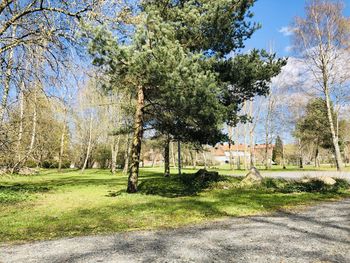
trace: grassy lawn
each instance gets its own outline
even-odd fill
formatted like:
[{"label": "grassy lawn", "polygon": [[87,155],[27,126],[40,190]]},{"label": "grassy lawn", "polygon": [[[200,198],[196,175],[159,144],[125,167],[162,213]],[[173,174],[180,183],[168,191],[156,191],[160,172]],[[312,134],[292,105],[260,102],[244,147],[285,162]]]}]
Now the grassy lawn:
[{"label": "grassy lawn", "polygon": [[[206,185],[190,184],[185,174],[181,177],[173,175],[169,178],[163,178],[160,168],[146,168],[141,170],[140,185],[140,193],[130,195],[125,193],[127,177],[120,174],[113,176],[106,170],[88,170],[83,174],[77,171],[67,170],[59,173],[55,170],[44,171],[34,176],[0,176],[0,243],[50,239],[61,237],[107,233],[144,229],[175,227],[232,216],[241,216],[274,211],[282,208],[311,203],[317,201],[335,199],[350,196],[350,191],[330,192],[286,192],[265,186],[257,188],[245,189],[237,187],[240,179],[234,178],[222,178],[217,182]],[[190,173],[195,171],[185,169],[184,172]]]}]

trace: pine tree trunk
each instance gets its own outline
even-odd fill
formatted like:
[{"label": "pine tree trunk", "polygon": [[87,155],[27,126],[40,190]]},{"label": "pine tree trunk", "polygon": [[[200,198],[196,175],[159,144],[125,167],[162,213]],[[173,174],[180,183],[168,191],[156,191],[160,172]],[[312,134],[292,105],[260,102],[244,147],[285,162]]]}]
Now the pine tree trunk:
[{"label": "pine tree trunk", "polygon": [[178,142],[178,174],[181,175],[181,170],[182,166],[181,161],[181,144],[179,140]]},{"label": "pine tree trunk", "polygon": [[197,151],[195,151],[195,155],[194,160],[193,167],[195,170],[197,166],[197,162],[198,156],[197,155]]},{"label": "pine tree trunk", "polygon": [[143,120],[144,98],[144,91],[142,86],[138,86],[138,91],[137,106],[135,116],[135,122],[134,133],[132,141],[131,158],[131,162],[129,175],[128,182],[127,193],[133,193],[137,192],[137,188],[139,169],[140,157],[143,132]]},{"label": "pine tree trunk", "polygon": [[176,167],[176,159],[174,147],[174,142],[171,142],[171,149],[172,155],[173,167]]},{"label": "pine tree trunk", "polygon": [[169,177],[170,175],[170,142],[169,137],[168,135],[165,142],[164,153],[164,175],[165,177]]}]

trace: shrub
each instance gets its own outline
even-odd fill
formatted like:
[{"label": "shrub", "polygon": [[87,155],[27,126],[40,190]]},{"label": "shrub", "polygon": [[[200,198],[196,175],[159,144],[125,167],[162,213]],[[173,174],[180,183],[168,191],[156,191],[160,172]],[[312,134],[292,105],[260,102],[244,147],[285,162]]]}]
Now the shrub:
[{"label": "shrub", "polygon": [[293,181],[289,181],[282,179],[265,178],[263,182],[262,187],[275,191],[280,192],[286,193],[301,192],[338,192],[344,190],[349,189],[350,185],[346,180],[340,179],[336,179],[336,184],[332,186],[330,185],[326,185],[323,181],[315,179],[311,180],[308,182]]}]

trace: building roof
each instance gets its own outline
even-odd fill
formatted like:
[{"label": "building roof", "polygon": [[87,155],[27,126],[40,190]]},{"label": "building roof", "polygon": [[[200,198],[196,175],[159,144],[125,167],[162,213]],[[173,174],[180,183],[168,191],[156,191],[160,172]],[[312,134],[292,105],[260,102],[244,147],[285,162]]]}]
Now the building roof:
[{"label": "building roof", "polygon": [[[210,152],[215,156],[225,156],[225,152],[229,152],[230,150],[229,145],[227,144],[217,144],[215,147],[211,148]],[[246,150],[247,151],[249,151],[250,147],[250,145],[240,144],[236,145],[231,145],[231,151],[238,151],[242,152]],[[265,144],[257,144],[255,145],[254,146],[254,150],[262,150],[266,149],[266,148]],[[273,149],[274,147],[274,145],[270,144],[268,145],[268,149]]]}]

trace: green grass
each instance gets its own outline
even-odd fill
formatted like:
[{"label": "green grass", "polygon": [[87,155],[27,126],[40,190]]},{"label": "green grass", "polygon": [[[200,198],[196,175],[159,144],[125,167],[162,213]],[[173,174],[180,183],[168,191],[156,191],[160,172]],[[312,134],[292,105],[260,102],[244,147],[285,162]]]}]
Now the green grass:
[{"label": "green grass", "polygon": [[[85,174],[81,174],[77,171],[68,170],[58,173],[54,170],[48,170],[34,176],[6,176],[0,177],[0,243],[8,242],[15,243],[24,241],[53,239],[61,237],[110,233],[121,231],[175,227],[224,218],[230,216],[241,216],[259,214],[273,211],[287,207],[308,204],[318,201],[336,199],[350,196],[348,191],[333,192],[329,191],[317,192],[285,191],[287,182],[278,181],[268,182],[261,187],[246,189],[237,187],[241,179],[221,177],[213,182],[198,182],[192,175],[174,176],[165,179],[160,172],[160,168],[145,168],[141,170],[139,193],[131,195],[125,193],[127,177],[120,174],[113,176],[107,170],[87,170]],[[193,173],[195,170],[185,170],[186,173]]]}]

